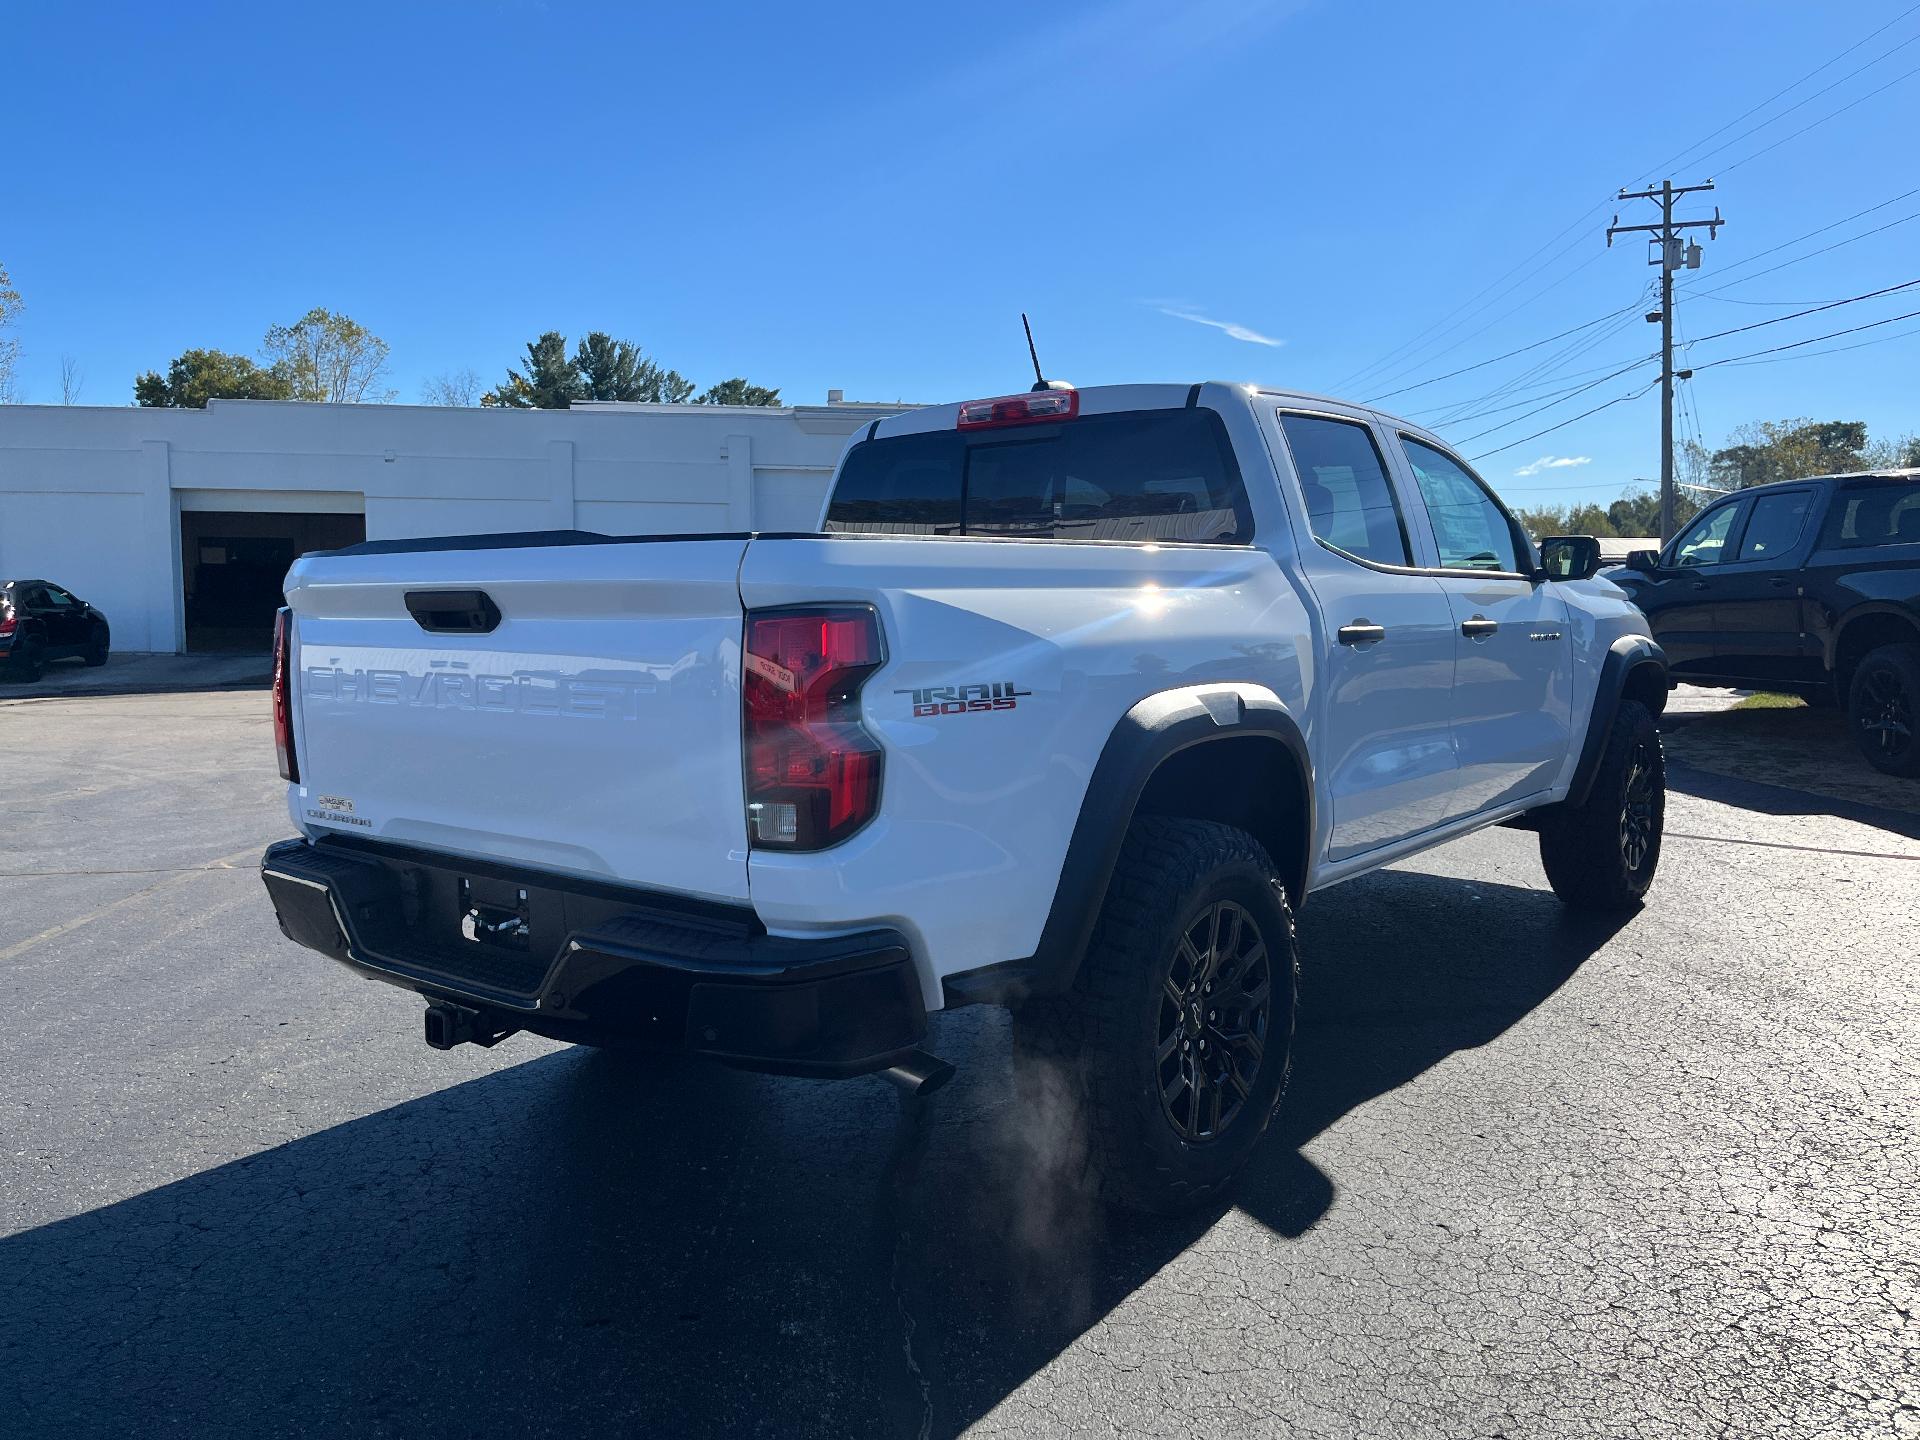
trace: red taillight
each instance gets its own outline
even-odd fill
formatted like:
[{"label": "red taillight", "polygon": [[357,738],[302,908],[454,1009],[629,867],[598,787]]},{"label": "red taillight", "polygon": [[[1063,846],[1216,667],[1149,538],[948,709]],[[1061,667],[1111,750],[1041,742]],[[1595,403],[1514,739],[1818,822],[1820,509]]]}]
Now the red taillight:
[{"label": "red taillight", "polygon": [[746,619],[743,671],[745,777],[749,839],[752,846],[796,850],[819,849],[841,841],[865,824],[877,810],[882,766],[881,748],[860,724],[859,690],[884,657],[875,612],[861,606],[750,612]]},{"label": "red taillight", "polygon": [[994,428],[1073,419],[1078,413],[1078,392],[1073,390],[1050,390],[967,402],[959,407],[957,428],[964,430]]},{"label": "red taillight", "polygon": [[13,634],[17,626],[17,618],[10,605],[0,606],[0,636],[8,636]]},{"label": "red taillight", "polygon": [[292,690],[292,676],[290,668],[290,611],[283,606],[276,613],[273,646],[272,708],[273,730],[280,774],[283,779],[297,783],[299,778],[291,716]]}]

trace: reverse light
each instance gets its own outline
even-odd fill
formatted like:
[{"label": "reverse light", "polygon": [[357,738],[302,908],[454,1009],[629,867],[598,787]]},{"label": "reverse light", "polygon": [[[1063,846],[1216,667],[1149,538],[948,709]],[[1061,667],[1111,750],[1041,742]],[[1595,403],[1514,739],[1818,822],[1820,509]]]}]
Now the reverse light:
[{"label": "reverse light", "polygon": [[881,746],[860,724],[859,689],[884,658],[877,616],[865,606],[750,611],[746,617],[742,683],[745,775],[749,842],[755,847],[813,851],[840,842],[862,826],[877,812],[882,765]]},{"label": "reverse light", "polygon": [[287,781],[297,783],[299,776],[291,716],[292,675],[290,668],[291,621],[289,608],[281,607],[276,613],[273,643],[273,665],[271,695],[273,731],[280,776]]},{"label": "reverse light", "polygon": [[1073,419],[1078,413],[1078,392],[1074,390],[1048,390],[966,402],[959,407],[957,428],[963,430],[996,428]]}]

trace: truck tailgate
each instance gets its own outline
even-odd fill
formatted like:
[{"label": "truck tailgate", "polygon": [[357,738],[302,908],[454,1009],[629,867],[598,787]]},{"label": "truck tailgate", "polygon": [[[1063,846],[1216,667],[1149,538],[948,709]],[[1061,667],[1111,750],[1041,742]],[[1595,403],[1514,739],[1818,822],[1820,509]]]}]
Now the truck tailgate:
[{"label": "truck tailgate", "polygon": [[305,557],[289,573],[287,595],[293,613],[295,730],[300,780],[293,793],[294,818],[311,834],[337,833],[711,898],[743,900],[747,893],[739,682],[740,605],[736,580],[745,537],[640,542],[374,551]]}]

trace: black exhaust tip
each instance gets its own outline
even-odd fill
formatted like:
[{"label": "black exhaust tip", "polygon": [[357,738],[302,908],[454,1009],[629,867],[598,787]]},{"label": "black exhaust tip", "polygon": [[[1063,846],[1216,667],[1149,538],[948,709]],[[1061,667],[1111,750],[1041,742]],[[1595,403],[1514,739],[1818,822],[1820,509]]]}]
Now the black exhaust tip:
[{"label": "black exhaust tip", "polygon": [[908,1095],[918,1097],[930,1096],[944,1086],[955,1074],[955,1066],[921,1049],[916,1049],[909,1052],[882,1073]]}]

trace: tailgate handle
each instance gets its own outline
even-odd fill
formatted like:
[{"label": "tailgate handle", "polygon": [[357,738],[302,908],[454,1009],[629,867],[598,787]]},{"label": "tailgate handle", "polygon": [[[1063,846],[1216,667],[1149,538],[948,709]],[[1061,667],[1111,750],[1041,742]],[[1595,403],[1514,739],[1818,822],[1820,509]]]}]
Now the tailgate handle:
[{"label": "tailgate handle", "polygon": [[418,590],[405,592],[404,603],[409,613],[424,630],[433,633],[491,633],[502,619],[500,610],[484,591],[470,590]]}]

